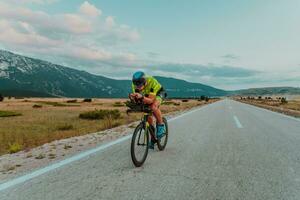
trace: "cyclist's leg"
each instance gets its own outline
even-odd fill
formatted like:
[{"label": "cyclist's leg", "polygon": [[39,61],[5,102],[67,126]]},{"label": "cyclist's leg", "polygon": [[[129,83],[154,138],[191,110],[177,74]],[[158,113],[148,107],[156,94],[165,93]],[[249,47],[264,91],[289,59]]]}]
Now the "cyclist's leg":
[{"label": "cyclist's leg", "polygon": [[[156,140],[154,136],[151,134],[150,135],[150,140],[149,149],[154,149],[154,145]],[[153,116],[149,116],[147,121],[148,121],[149,124],[153,126],[150,126],[150,128],[154,128],[153,127],[154,123]],[[153,129],[151,130],[154,131]]]},{"label": "cyclist's leg", "polygon": [[163,124],[162,115],[160,110],[159,107],[161,103],[161,98],[159,97],[157,97],[153,103],[152,103],[150,107],[153,112],[154,116],[155,116],[158,123],[159,124]]}]

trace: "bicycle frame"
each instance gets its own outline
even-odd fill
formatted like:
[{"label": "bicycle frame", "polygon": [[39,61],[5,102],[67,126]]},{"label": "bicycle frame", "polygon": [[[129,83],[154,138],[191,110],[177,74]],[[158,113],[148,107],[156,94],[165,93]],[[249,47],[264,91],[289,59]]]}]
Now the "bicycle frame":
[{"label": "bicycle frame", "polygon": [[[157,141],[156,137],[154,133],[155,132],[155,128],[153,127],[152,131],[151,128],[151,126],[149,122],[148,123],[148,118],[152,116],[152,115],[153,114],[144,112],[143,119],[142,117],[141,123],[143,123],[143,127],[146,132],[147,130],[146,134],[149,134],[150,133],[152,140],[153,138],[155,142]],[[139,145],[143,145],[143,144],[147,143],[146,138],[145,136],[144,138],[144,143],[142,144],[139,143],[140,141],[141,132],[138,137],[138,143]]]}]

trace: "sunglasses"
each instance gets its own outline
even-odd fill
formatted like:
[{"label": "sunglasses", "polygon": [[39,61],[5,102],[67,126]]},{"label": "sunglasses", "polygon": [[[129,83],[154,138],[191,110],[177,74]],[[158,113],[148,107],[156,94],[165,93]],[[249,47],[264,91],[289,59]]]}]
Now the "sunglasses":
[{"label": "sunglasses", "polygon": [[139,87],[140,86],[144,85],[144,81],[142,80],[135,80],[134,79],[133,84]]}]

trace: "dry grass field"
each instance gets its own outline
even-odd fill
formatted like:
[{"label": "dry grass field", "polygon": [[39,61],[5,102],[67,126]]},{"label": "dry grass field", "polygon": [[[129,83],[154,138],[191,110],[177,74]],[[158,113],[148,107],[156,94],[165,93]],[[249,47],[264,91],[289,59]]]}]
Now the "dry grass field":
[{"label": "dry grass field", "polygon": [[249,99],[245,98],[241,100],[240,98],[236,98],[236,100],[246,103],[247,103],[261,107],[274,111],[282,113],[296,117],[300,117],[300,97],[296,96],[298,97],[289,98],[286,102],[281,100],[280,97],[274,97],[274,96],[270,98],[272,99],[267,99],[264,97],[263,97],[260,99],[258,99],[258,97],[253,98],[255,99]]},{"label": "dry grass field", "polygon": [[[0,154],[13,153],[22,150],[26,150],[52,141],[86,134],[100,131],[121,125],[130,123],[137,120],[142,116],[139,113],[126,115],[126,107],[124,103],[127,99],[95,99],[91,102],[83,102],[83,99],[75,99],[77,100],[58,98],[27,98],[25,99],[6,99],[2,102],[0,102]],[[171,100],[161,107],[162,113],[168,113],[187,109],[204,104],[204,101],[190,100],[187,102],[183,102],[180,100]],[[83,112],[99,110],[114,110],[117,109],[120,114],[116,118],[106,117],[104,119],[92,120],[82,119],[78,117]]]}]

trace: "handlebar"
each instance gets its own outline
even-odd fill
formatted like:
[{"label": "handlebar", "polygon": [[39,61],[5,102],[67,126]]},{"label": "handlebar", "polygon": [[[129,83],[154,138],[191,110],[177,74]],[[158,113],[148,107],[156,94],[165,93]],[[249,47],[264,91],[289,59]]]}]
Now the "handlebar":
[{"label": "handlebar", "polygon": [[129,109],[127,109],[126,113],[128,114],[134,112],[143,112],[150,113],[151,111],[151,110],[148,104],[144,104],[143,101],[139,100],[138,101],[134,100],[133,101],[130,97],[130,101],[128,101],[127,100],[126,105]]}]

